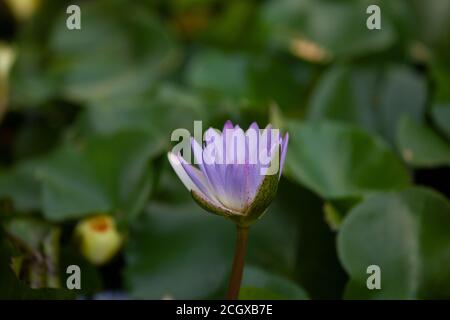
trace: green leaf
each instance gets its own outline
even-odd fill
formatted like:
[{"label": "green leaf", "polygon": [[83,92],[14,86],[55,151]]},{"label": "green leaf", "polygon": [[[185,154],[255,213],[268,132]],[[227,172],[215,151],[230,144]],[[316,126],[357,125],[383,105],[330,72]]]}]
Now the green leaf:
[{"label": "green leaf", "polygon": [[[48,100],[57,95],[60,86],[60,79],[52,71],[50,66],[52,61],[49,57],[48,50],[48,40],[54,22],[54,17],[65,12],[67,5],[61,2],[47,2],[41,3],[41,7],[29,20],[22,23],[16,39],[14,39],[17,44],[17,59],[13,67],[11,75],[11,99],[13,106],[29,108],[36,107],[44,104]],[[61,25],[65,26],[65,22]]]},{"label": "green leaf", "polygon": [[150,191],[152,179],[149,163],[150,159],[160,153],[161,147],[150,142],[147,135],[139,132],[123,132],[118,134],[107,136],[92,137],[80,145],[76,145],[68,143],[54,154],[39,168],[38,175],[42,183],[42,201],[44,214],[48,219],[58,221],[66,219],[78,218],[84,215],[101,212],[110,212],[115,214],[117,218],[130,219],[142,210]]},{"label": "green leaf", "polygon": [[17,62],[12,69],[11,78],[11,99],[14,104],[26,107],[35,107],[44,104],[47,100],[56,95],[57,90],[59,89],[57,80],[48,70],[48,66],[44,65],[44,67],[41,62],[42,58],[41,48],[34,46],[28,46],[24,45],[18,55]]},{"label": "green leaf", "polygon": [[[233,53],[226,53],[212,49],[201,51],[194,57],[188,66],[187,73],[187,81],[191,86],[209,94],[216,95],[224,99],[247,104],[257,107],[266,107],[275,100],[282,108],[297,109],[306,94],[305,89],[307,83],[310,78],[311,70],[306,65],[292,59],[286,59],[284,55],[268,54],[249,55],[241,52]],[[218,73],[222,77],[217,77]]]},{"label": "green leaf", "polygon": [[340,212],[335,208],[331,202],[326,202],[323,209],[324,211],[325,219],[331,230],[335,231],[338,230],[342,222],[342,213]]},{"label": "green leaf", "polygon": [[156,80],[173,68],[177,63],[178,52],[173,41],[158,19],[138,5],[130,5],[123,9],[123,4],[112,1],[102,0],[83,4],[82,31],[68,29],[64,27],[67,16],[63,10],[57,18],[50,42],[50,50],[54,56],[52,70],[61,78],[63,92],[66,97],[76,100],[94,100],[112,97],[126,96],[144,91]]},{"label": "green leaf", "polygon": [[342,295],[346,279],[345,274],[340,265],[336,254],[335,235],[326,223],[322,211],[323,201],[311,192],[294,183],[282,178],[279,185],[279,189],[273,204],[269,208],[267,213],[256,223],[252,226],[249,235],[249,246],[246,260],[248,264],[260,267],[288,278],[293,279],[304,288],[312,299],[339,299]]},{"label": "green leaf", "polygon": [[338,58],[360,56],[365,54],[378,52],[389,48],[394,42],[397,36],[388,13],[383,10],[382,29],[373,31],[366,28],[366,9],[372,3],[368,1],[356,1],[334,2],[323,0],[308,0],[302,1],[292,0],[270,1],[263,8],[263,20],[274,42],[289,46],[293,38],[300,36],[315,43]]},{"label": "green leaf", "polygon": [[209,111],[204,102],[190,90],[171,84],[161,84],[156,90],[140,95],[109,99],[98,100],[89,105],[86,110],[87,124],[88,128],[95,133],[104,134],[110,134],[119,132],[125,130],[139,130],[147,133],[154,143],[159,144],[169,144],[172,131],[178,128],[191,128],[195,120],[201,119],[206,122],[208,118]]},{"label": "green leaf", "polygon": [[[291,139],[286,161],[287,173],[293,179],[326,198],[355,197],[375,191],[399,189],[409,184],[409,178],[407,170],[387,146],[367,133],[355,127],[332,122],[302,123],[291,121],[287,126]],[[383,174],[373,174],[377,172],[383,172]]]},{"label": "green leaf", "polygon": [[201,35],[202,41],[204,37],[207,43],[211,43],[218,47],[222,46],[244,48],[251,48],[258,44],[262,35],[257,33],[257,29],[254,29],[256,17],[259,15],[259,3],[251,1],[247,2],[239,1],[216,1],[207,0],[211,2],[220,3],[221,9],[219,14],[211,14],[214,10],[214,6],[209,3],[209,8],[203,11],[212,16],[208,20]]},{"label": "green leaf", "polygon": [[338,230],[345,216],[350,210],[354,206],[361,201],[361,198],[353,198],[344,198],[329,200],[324,203],[323,208],[324,218],[331,230],[336,231]]},{"label": "green leaf", "polygon": [[450,94],[448,89],[450,85],[450,64],[442,62],[446,60],[442,60],[436,59],[432,62],[432,71],[436,88],[433,97],[433,104],[431,110],[431,115],[434,122],[442,133],[446,135],[447,139],[450,139]]},{"label": "green leaf", "polygon": [[404,66],[394,65],[383,68],[376,66],[338,65],[330,69],[321,79],[313,94],[307,115],[308,120],[331,119],[355,124],[379,134],[393,145],[395,145],[396,131],[401,117],[406,114],[416,121],[421,122],[425,111],[425,103],[427,92],[424,78],[411,69]]},{"label": "green leaf", "polygon": [[250,266],[246,266],[244,272],[239,298],[241,300],[301,300],[308,299],[308,295],[303,289],[293,282],[278,275],[269,273],[259,268]]},{"label": "green leaf", "polygon": [[425,2],[418,0],[411,1],[411,6],[415,14],[415,24],[421,26],[417,30],[418,35],[422,41],[433,49],[435,53],[438,53],[445,57],[450,53],[449,49],[450,41],[450,4],[448,1],[432,0]]},{"label": "green leaf", "polygon": [[[247,87],[245,76],[243,77],[247,71],[248,63],[246,56],[239,54],[225,54],[218,51],[205,51],[196,55],[188,67],[187,74],[187,80],[189,84],[196,88],[219,93],[236,98],[244,98]],[[219,73],[222,77],[216,77]]]},{"label": "green leaf", "polygon": [[[429,189],[414,187],[399,192],[381,193],[369,197],[350,212],[341,227],[338,237],[338,251],[340,259],[350,278],[346,291],[346,298],[355,299],[427,299],[450,298],[450,270],[446,267],[450,262],[450,204],[443,196]],[[378,265],[381,270],[381,289],[367,290],[366,281],[369,276],[366,271],[369,265]]]},{"label": "green leaf", "polygon": [[78,151],[71,149],[65,149],[54,155],[38,172],[39,179],[42,181],[42,189],[41,198],[44,214],[49,220],[61,220],[69,218],[74,218],[94,212],[105,212],[111,210],[110,204],[106,193],[93,176],[92,170],[86,160],[82,158]]},{"label": "green leaf", "polygon": [[29,211],[38,209],[40,207],[39,194],[39,183],[34,175],[35,165],[31,162],[18,163],[14,168],[0,172],[0,199],[6,198],[12,200],[15,210],[20,211]]},{"label": "green leaf", "polygon": [[249,240],[246,261],[252,265],[259,266],[271,271],[295,277],[294,276],[297,270],[296,260],[298,247],[299,231],[299,216],[298,211],[287,208],[286,204],[293,205],[289,197],[284,196],[288,191],[289,186],[285,185],[286,181],[283,178],[280,183],[278,192],[265,214],[252,225],[249,232]]},{"label": "green leaf", "polygon": [[303,109],[305,99],[308,93],[307,88],[313,76],[313,69],[309,66],[301,62],[294,59],[290,59],[283,55],[279,54],[262,54],[259,56],[251,56],[248,58],[250,63],[248,71],[248,81],[249,89],[248,98],[257,106],[277,103],[283,110],[300,113],[298,109]]},{"label": "green leaf", "polygon": [[191,200],[186,203],[175,205],[154,202],[140,218],[132,230],[131,237],[125,250],[126,266],[124,273],[126,286],[133,297],[147,299],[160,299],[164,297],[171,297],[177,299],[194,299],[211,297],[220,289],[231,264],[235,230],[232,223],[226,222],[223,218],[206,213]]},{"label": "green leaf", "polygon": [[431,111],[432,117],[434,121],[441,131],[446,135],[447,139],[450,139],[450,103],[446,103],[448,104],[435,104],[432,109]]},{"label": "green leaf", "polygon": [[398,131],[398,145],[405,161],[416,167],[450,166],[450,144],[439,136],[430,128],[424,125],[420,125],[408,117],[404,117],[400,123]]}]

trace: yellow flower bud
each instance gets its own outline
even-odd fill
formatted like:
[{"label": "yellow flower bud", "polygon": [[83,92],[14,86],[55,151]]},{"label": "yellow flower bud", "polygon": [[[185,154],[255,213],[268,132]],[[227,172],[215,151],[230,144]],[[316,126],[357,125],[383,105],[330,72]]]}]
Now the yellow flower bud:
[{"label": "yellow flower bud", "polygon": [[10,70],[14,62],[15,58],[15,52],[13,48],[1,42],[0,43],[0,121],[2,116],[6,110],[8,104],[9,84],[9,76]]},{"label": "yellow flower bud", "polygon": [[75,231],[75,236],[79,242],[81,252],[86,259],[95,265],[102,265],[110,261],[120,249],[123,241],[121,234],[117,230],[114,219],[110,216],[106,215],[98,215],[92,217],[86,218],[80,221],[77,225]]},{"label": "yellow flower bud", "polygon": [[6,2],[9,6],[15,17],[20,20],[24,20],[27,19],[33,15],[34,13],[39,7],[41,3],[41,0],[6,0]]},{"label": "yellow flower bud", "polygon": [[0,42],[0,79],[6,79],[8,76],[10,70],[14,62],[16,54],[13,48],[2,42]]}]

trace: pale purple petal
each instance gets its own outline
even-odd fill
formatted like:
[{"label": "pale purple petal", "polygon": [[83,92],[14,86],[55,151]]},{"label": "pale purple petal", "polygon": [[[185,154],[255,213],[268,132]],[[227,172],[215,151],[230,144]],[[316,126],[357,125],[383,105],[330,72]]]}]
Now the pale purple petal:
[{"label": "pale purple petal", "polygon": [[244,164],[245,162],[246,149],[245,145],[246,137],[244,131],[240,128],[232,130],[227,130],[224,134],[223,139],[225,146],[226,155],[225,164]]},{"label": "pale purple petal", "polygon": [[256,122],[253,122],[245,134],[246,136],[246,144],[247,152],[246,163],[248,164],[255,165],[259,164],[259,143],[260,131],[258,126]]},{"label": "pale purple petal", "polygon": [[225,122],[222,132],[226,132],[224,131],[228,129],[233,129],[233,123],[229,120]]},{"label": "pale purple petal", "polygon": [[287,133],[286,133],[283,139],[282,143],[282,147],[280,161],[280,177],[281,177],[284,166],[286,155],[289,138],[289,134]]},{"label": "pale purple petal", "polygon": [[191,138],[191,145],[196,162],[201,168],[201,165],[203,161],[203,155],[202,157],[203,150],[202,148],[196,140],[192,137]]},{"label": "pale purple petal", "polygon": [[203,196],[204,198],[209,200],[209,202],[213,204],[217,207],[223,207],[223,205],[217,197],[215,193],[209,184],[203,172],[194,167],[195,166],[190,165],[179,156],[178,158],[186,173],[191,179],[200,191],[198,194]]},{"label": "pale purple petal", "polygon": [[247,186],[247,197],[249,201],[252,201],[256,195],[256,193],[260,185],[264,178],[264,176],[260,174],[260,166],[255,164],[251,164],[249,165],[245,165],[248,167]]},{"label": "pale purple petal", "polygon": [[248,167],[245,165],[232,164],[227,166],[226,173],[225,183],[226,193],[226,197],[223,199],[226,203],[226,205],[238,211],[245,207],[245,206],[248,201],[247,187],[248,179]]},{"label": "pale purple petal", "polygon": [[235,210],[241,210],[248,207],[256,196],[256,192],[264,177],[260,175],[256,165],[250,165],[246,164],[244,165],[227,165],[225,181],[225,197],[220,199],[224,202],[223,203]]},{"label": "pale purple petal", "polygon": [[213,160],[210,156],[206,150],[202,150],[201,146],[198,143],[195,139],[191,139],[192,148],[194,151],[194,155],[197,159],[201,171],[206,180],[205,183],[209,189],[210,193],[214,193],[214,195],[211,195],[211,198],[215,198],[220,201],[220,195],[224,195],[224,182],[221,177],[220,173],[216,172],[216,166]]},{"label": "pale purple petal", "polygon": [[271,155],[272,145],[272,125],[270,124],[268,124],[265,129],[266,130],[267,138],[267,150],[269,153],[269,155]]},{"label": "pale purple petal", "polygon": [[273,146],[271,136],[271,132],[270,125],[268,125],[265,129],[261,131],[261,134],[259,138],[258,153],[259,166],[262,168],[267,167],[269,166],[272,158],[272,154]]},{"label": "pale purple petal", "polygon": [[199,193],[201,192],[200,190],[187,174],[177,156],[171,152],[169,152],[168,155],[169,162],[177,175],[185,186],[189,191],[193,190]]},{"label": "pale purple petal", "polygon": [[[205,168],[207,173],[210,175],[215,174],[217,178],[214,183],[217,183],[218,180],[221,185],[224,185],[225,171],[226,167],[225,163],[226,159],[226,153],[224,139],[222,134],[213,129],[208,129],[205,135],[206,141],[206,145],[203,154],[204,164],[210,165]],[[212,159],[212,154],[215,156]]]},{"label": "pale purple petal", "polygon": [[255,122],[253,122],[250,126],[248,130],[246,131],[250,130],[250,129],[259,131],[259,127],[257,123]]},{"label": "pale purple petal", "polygon": [[206,178],[202,172],[193,166],[189,164],[179,155],[178,157],[177,157],[179,161],[184,169],[186,173],[192,181],[204,194],[209,196],[211,193],[211,191],[208,185]]},{"label": "pale purple petal", "polygon": [[[271,149],[269,153],[271,155],[270,159],[270,163],[267,165],[262,165],[260,171],[261,175],[270,175],[274,174],[279,173],[280,163],[280,151],[281,145],[278,140],[277,142],[273,144]],[[278,167],[275,168],[271,167],[274,165],[273,161],[277,161]],[[271,170],[276,169],[276,172],[275,172]],[[269,171],[270,168],[270,173]]]},{"label": "pale purple petal", "polygon": [[221,138],[221,132],[213,128],[209,128],[208,131],[207,129],[204,136],[205,140],[205,146],[207,146],[211,144],[218,144],[218,143]]}]

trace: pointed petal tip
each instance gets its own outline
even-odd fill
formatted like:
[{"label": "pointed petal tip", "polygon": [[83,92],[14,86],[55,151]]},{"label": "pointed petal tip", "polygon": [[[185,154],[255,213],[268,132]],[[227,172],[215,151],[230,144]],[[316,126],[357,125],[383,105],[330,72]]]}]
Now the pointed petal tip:
[{"label": "pointed petal tip", "polygon": [[258,125],[257,122],[253,122],[249,127],[246,132],[246,136],[247,135],[251,132],[255,132],[256,134],[257,140],[259,137],[260,130]]},{"label": "pointed petal tip", "polygon": [[177,165],[178,165],[179,161],[177,158],[177,157],[172,151],[168,151],[170,152],[167,152],[167,155],[169,162],[172,166]]},{"label": "pointed petal tip", "polygon": [[256,121],[255,121],[253,122],[252,122],[250,126],[249,127],[249,128],[254,129],[259,129],[259,127]]},{"label": "pointed petal tip", "polygon": [[193,182],[189,177],[186,172],[183,166],[183,159],[180,154],[178,156],[172,152],[168,152],[168,158],[169,162],[177,175],[187,189],[190,191],[197,188]]},{"label": "pointed petal tip", "polygon": [[224,125],[223,130],[224,131],[228,129],[233,129],[233,122],[232,124],[231,120],[227,120]]},{"label": "pointed petal tip", "polygon": [[243,134],[246,132],[238,125],[237,124],[234,128],[235,132],[239,132],[239,133]]},{"label": "pointed petal tip", "polygon": [[281,155],[280,160],[279,175],[280,179],[284,168],[287,150],[289,138],[289,134],[287,131],[282,141],[281,148]]}]

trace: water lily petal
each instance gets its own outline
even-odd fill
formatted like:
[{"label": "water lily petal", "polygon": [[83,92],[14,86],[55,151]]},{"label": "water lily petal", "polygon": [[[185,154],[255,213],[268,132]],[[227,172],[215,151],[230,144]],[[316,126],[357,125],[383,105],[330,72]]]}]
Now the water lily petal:
[{"label": "water lily petal", "polygon": [[263,176],[270,175],[274,175],[279,172],[280,168],[280,152],[281,146],[279,142],[278,142],[274,144],[273,145],[269,153],[271,155],[269,164],[265,165],[262,165],[260,169],[260,174],[265,175]]},{"label": "water lily petal", "polygon": [[222,132],[223,132],[228,129],[233,129],[233,123],[229,120],[227,120],[224,125]]},{"label": "water lily petal", "polygon": [[203,151],[201,147],[195,139],[191,138],[191,143],[194,155],[199,165],[201,171],[206,180],[205,183],[207,185],[209,192],[209,197],[214,200],[220,201],[220,195],[224,194],[224,182],[221,177],[216,170],[216,166],[213,160],[205,148]]},{"label": "water lily petal", "polygon": [[191,180],[199,190],[207,196],[211,198],[211,197],[213,193],[212,193],[205,176],[204,175],[200,170],[189,164],[179,155],[178,158],[179,162],[180,162],[182,167]]},{"label": "water lily petal", "polygon": [[193,198],[201,207],[209,212],[220,215],[224,216],[233,217],[238,216],[242,216],[244,215],[240,212],[235,211],[228,208],[212,200],[204,195],[205,194],[194,192],[196,191],[191,191],[191,194]]},{"label": "water lily petal", "polygon": [[259,130],[258,125],[254,122],[247,130],[245,133],[246,143],[246,161],[245,159],[246,164],[250,164],[255,165],[258,163],[259,137],[260,133]]},{"label": "water lily petal", "polygon": [[178,156],[171,152],[168,153],[168,158],[169,162],[177,175],[180,179],[186,188],[190,191],[194,190],[195,191],[199,193],[203,192],[199,189],[199,188],[192,180],[188,175],[182,165],[180,161]]},{"label": "water lily petal", "polygon": [[248,166],[236,164],[232,164],[227,166],[226,170],[225,185],[226,192],[225,197],[223,200],[225,202],[226,206],[238,211],[242,210],[245,206],[247,202],[248,195],[246,193],[247,189],[248,177]]},{"label": "water lily petal", "polygon": [[259,127],[257,123],[255,122],[253,122],[247,130],[247,131],[250,130],[257,130],[258,133],[259,131]]},{"label": "water lily petal", "polygon": [[281,177],[284,166],[286,155],[289,138],[289,134],[287,133],[286,133],[283,139],[282,143],[281,152],[280,163],[280,167],[279,172],[280,170],[279,176]]}]

